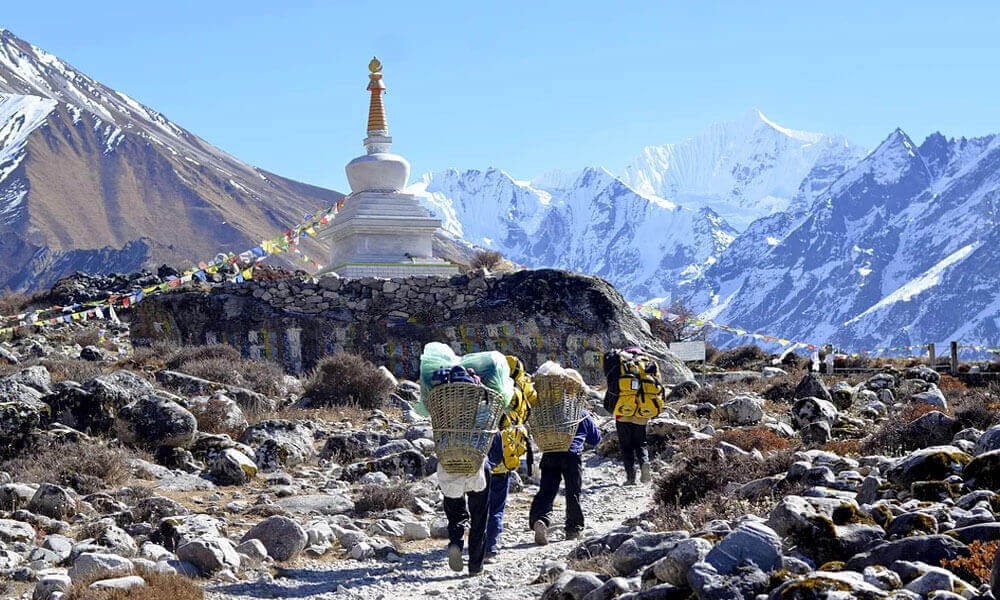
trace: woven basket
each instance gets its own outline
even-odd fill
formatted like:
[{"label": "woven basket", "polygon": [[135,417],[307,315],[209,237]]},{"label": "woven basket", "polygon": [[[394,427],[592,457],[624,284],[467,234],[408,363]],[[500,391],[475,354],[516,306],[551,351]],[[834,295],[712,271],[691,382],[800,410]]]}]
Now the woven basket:
[{"label": "woven basket", "polygon": [[453,474],[475,474],[481,469],[497,429],[497,425],[505,406],[501,395],[492,389],[469,383],[451,383],[435,386],[429,392],[425,404],[430,414],[434,440],[439,463],[445,472]]},{"label": "woven basket", "polygon": [[560,375],[538,375],[532,378],[537,397],[529,415],[529,427],[535,443],[543,452],[554,451],[568,451],[581,419],[587,395],[580,383],[572,378]]}]

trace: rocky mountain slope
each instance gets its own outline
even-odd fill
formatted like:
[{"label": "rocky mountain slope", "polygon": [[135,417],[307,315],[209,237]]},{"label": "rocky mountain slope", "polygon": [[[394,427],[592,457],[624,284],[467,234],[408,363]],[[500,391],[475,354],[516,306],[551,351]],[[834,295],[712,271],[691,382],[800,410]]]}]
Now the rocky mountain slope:
[{"label": "rocky mountain slope", "polygon": [[1000,342],[997,257],[998,237],[997,223],[1000,149],[997,136],[973,139],[947,139],[936,133],[918,146],[902,131],[897,129],[874,151],[834,183],[807,211],[789,211],[757,222],[721,255],[690,300],[722,323],[738,323],[742,328],[774,331],[786,337],[820,342],[831,341],[849,348],[869,348],[961,340],[971,344]]},{"label": "rocky mountain slope", "polygon": [[[713,124],[695,137],[676,144],[648,147],[626,167],[622,179],[640,193],[665,198],[692,209],[707,207],[716,212],[737,230],[742,231],[755,219],[788,209],[794,200],[808,201],[828,177],[838,175],[862,158],[867,152],[844,138],[788,129],[776,124],[755,108],[733,121]],[[820,180],[819,185],[801,186],[807,178],[813,181]]]},{"label": "rocky mountain slope", "polygon": [[510,259],[525,265],[553,267],[598,275],[614,283],[629,299],[675,294],[685,282],[697,277],[735,237],[736,232],[710,209],[692,210],[653,196],[641,195],[604,169],[588,168],[575,175],[549,175],[530,182],[516,181],[500,170],[428,173],[413,189],[429,193],[425,205],[444,222],[444,228],[454,235],[481,246],[498,250]]},{"label": "rocky mountain slope", "polygon": [[125,271],[160,262],[180,264],[211,258],[218,252],[243,251],[341,196],[335,192],[292,181],[246,164],[192,134],[158,112],[90,78],[67,63],[6,31],[0,31],[0,257],[0,289],[39,288],[75,270]]}]

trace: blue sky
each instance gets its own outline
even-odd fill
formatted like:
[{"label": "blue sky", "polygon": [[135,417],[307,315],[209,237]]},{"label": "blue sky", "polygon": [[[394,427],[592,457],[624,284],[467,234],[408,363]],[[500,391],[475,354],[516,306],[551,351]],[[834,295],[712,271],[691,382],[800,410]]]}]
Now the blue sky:
[{"label": "blue sky", "polygon": [[602,165],[618,171],[645,146],[688,138],[711,122],[735,118],[754,106],[785,127],[841,134],[871,148],[899,125],[919,142],[931,131],[967,137],[1000,131],[997,68],[1000,61],[1000,3],[992,2],[628,2],[352,2],[227,0],[154,2],[108,1],[86,3],[52,0],[44,3],[4,3],[0,24],[116,89],[120,89],[235,156],[285,176],[344,190],[343,164],[360,153],[366,114],[366,64],[374,53],[385,62],[386,102],[395,150],[409,157],[415,175],[431,170],[496,166],[524,179],[550,169]]}]

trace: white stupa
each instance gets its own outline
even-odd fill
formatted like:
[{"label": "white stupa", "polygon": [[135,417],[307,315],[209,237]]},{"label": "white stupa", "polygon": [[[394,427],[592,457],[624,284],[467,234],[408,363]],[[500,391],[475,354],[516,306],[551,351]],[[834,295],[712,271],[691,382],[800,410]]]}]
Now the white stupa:
[{"label": "white stupa", "polygon": [[457,266],[432,255],[432,237],[441,225],[440,220],[431,217],[427,210],[421,206],[416,195],[401,192],[407,185],[410,167],[406,158],[389,152],[391,143],[381,95],[386,89],[382,79],[382,65],[376,57],[369,64],[370,71],[368,89],[371,94],[367,133],[364,143],[366,154],[352,160],[345,168],[352,193],[329,227],[320,234],[320,239],[330,244],[330,271],[347,278],[375,276],[387,278],[417,275],[453,275],[458,273]]}]

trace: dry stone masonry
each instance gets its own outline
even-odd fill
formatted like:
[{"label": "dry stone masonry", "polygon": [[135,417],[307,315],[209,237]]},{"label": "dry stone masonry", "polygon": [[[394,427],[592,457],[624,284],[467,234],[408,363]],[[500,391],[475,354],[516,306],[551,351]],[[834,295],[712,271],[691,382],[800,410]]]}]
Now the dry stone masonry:
[{"label": "dry stone masonry", "polygon": [[639,344],[660,358],[672,382],[691,379],[691,373],[657,340],[651,337],[647,325],[632,314],[622,296],[602,279],[554,270],[527,270],[498,275],[480,272],[452,277],[416,277],[397,279],[323,277],[316,281],[272,280],[224,285],[208,292],[184,291],[151,298],[137,306],[133,324],[133,339],[141,344],[164,338],[189,344],[226,343],[238,347],[248,357],[277,360],[295,374],[311,368],[321,356],[341,350],[361,354],[399,375],[414,376],[424,343],[444,340],[460,353],[490,350],[516,354],[533,366],[551,359],[580,370],[589,381],[602,382],[601,353],[608,348]]}]

